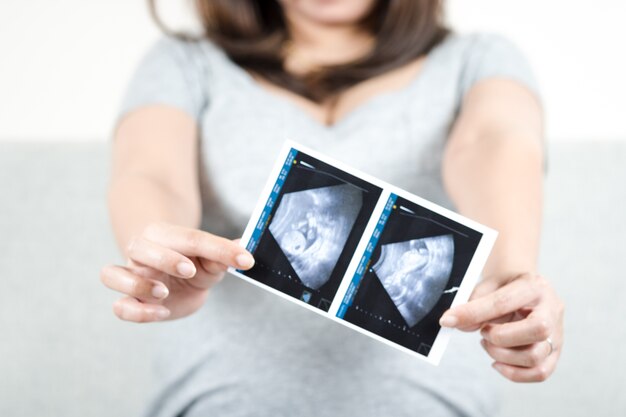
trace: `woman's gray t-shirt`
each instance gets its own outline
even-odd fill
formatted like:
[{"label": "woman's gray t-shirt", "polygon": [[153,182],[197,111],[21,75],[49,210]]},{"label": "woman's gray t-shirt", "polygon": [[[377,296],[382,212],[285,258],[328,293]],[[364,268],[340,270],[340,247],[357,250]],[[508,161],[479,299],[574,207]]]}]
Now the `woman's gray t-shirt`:
[{"label": "woman's gray t-shirt", "polygon": [[[127,90],[120,116],[146,105],[162,104],[180,109],[195,119],[201,129],[201,177],[204,230],[233,238],[241,234],[285,138],[292,139],[441,205],[453,208],[442,185],[441,158],[450,129],[459,112],[463,98],[476,82],[489,78],[513,79],[537,94],[536,82],[524,57],[512,43],[494,34],[451,35],[430,52],[418,75],[403,89],[381,94],[365,102],[332,127],[323,126],[296,105],[265,90],[210,41],[186,42],[164,37],[143,58]],[[495,401],[493,383],[496,376],[475,334],[455,333],[439,367],[435,367],[299,307],[229,275],[212,292],[202,310],[187,318],[163,324],[157,369],[161,387],[146,413],[150,416],[303,416],[486,416],[494,413]]]}]

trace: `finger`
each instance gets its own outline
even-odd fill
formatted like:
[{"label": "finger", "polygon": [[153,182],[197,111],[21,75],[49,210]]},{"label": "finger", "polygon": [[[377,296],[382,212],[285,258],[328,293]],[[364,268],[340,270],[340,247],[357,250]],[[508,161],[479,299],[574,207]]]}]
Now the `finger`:
[{"label": "finger", "polygon": [[170,314],[170,310],[163,306],[159,305],[141,303],[141,302],[131,297],[125,297],[116,301],[113,305],[113,312],[122,320],[141,323],[159,321],[166,319]]},{"label": "finger", "polygon": [[185,282],[197,289],[204,290],[211,288],[222,279],[227,268],[225,265],[202,258],[197,258],[199,263],[199,270],[195,277]]},{"label": "finger", "polygon": [[168,289],[163,283],[150,280],[134,274],[124,267],[113,265],[102,268],[100,276],[101,280],[104,285],[111,289],[138,299],[145,301],[154,301],[161,300],[167,297],[169,293]]},{"label": "finger", "polygon": [[164,224],[157,224],[149,227],[146,231],[146,236],[151,240],[158,244],[168,247],[178,252],[188,255],[201,257],[227,265],[242,269],[250,269],[254,264],[254,259],[250,253],[233,241],[199,230]]},{"label": "finger", "polygon": [[471,301],[482,297],[497,290],[501,285],[497,280],[491,279],[484,279],[478,283],[474,289],[469,299]]},{"label": "finger", "polygon": [[202,268],[208,275],[218,276],[223,275],[227,270],[229,266],[203,258],[199,258],[199,261]]},{"label": "finger", "polygon": [[[513,321],[515,316],[515,313],[511,313],[506,315],[505,315],[495,319],[489,321],[489,323],[503,323]],[[460,330],[466,332],[472,332],[481,329],[486,324],[482,323],[477,323],[479,324],[475,324],[465,327],[460,327],[462,326],[456,327]]]},{"label": "finger", "polygon": [[474,332],[478,330],[482,327],[482,322],[481,324],[469,325],[471,326],[463,327],[458,327],[459,330],[465,332]]},{"label": "finger", "polygon": [[137,238],[132,239],[127,249],[127,254],[130,259],[141,264],[166,273],[169,275],[181,278],[190,278],[194,276],[196,272],[196,268],[192,261],[175,251],[152,242],[144,238]]},{"label": "finger", "polygon": [[482,323],[497,319],[537,300],[539,296],[539,292],[534,279],[529,276],[525,276],[515,280],[491,293],[462,305],[453,308],[447,311],[440,320],[440,324],[445,327],[453,327],[466,328]]},{"label": "finger", "polygon": [[151,280],[166,282],[166,280],[171,277],[166,273],[144,265],[134,261],[132,259],[128,259],[126,267],[129,271],[141,277]]},{"label": "finger", "polygon": [[549,356],[539,365],[529,368],[516,366],[498,362],[494,362],[492,365],[498,372],[508,379],[515,382],[542,382],[549,378],[554,371],[559,356],[556,352]]},{"label": "finger", "polygon": [[498,324],[491,323],[484,326],[481,333],[484,338],[491,343],[503,347],[512,347],[529,345],[538,342],[544,341],[552,334],[552,326],[549,319],[542,314],[538,314],[534,312],[525,319],[508,323]]},{"label": "finger", "polygon": [[550,346],[544,342],[516,348],[505,348],[492,344],[483,338],[481,344],[488,354],[496,361],[504,364],[530,368],[532,367],[539,366],[547,358],[550,353]]},{"label": "finger", "polygon": [[[499,283],[492,279],[488,279],[482,281],[476,286],[471,295],[469,299],[471,301],[482,297],[498,289]],[[473,332],[480,329],[482,327],[482,323],[478,323],[468,326],[458,327],[459,330],[466,332]]]}]

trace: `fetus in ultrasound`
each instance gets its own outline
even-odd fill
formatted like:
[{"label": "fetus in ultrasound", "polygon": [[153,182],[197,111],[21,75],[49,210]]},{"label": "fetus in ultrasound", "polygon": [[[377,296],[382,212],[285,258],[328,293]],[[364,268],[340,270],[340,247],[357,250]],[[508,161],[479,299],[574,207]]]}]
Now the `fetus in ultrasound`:
[{"label": "fetus in ultrasound", "polygon": [[451,234],[382,245],[380,258],[372,268],[409,327],[414,326],[430,312],[442,295],[450,277],[454,255],[454,241]]},{"label": "fetus in ultrasound", "polygon": [[288,193],[284,195],[269,226],[270,231],[301,281],[306,286],[313,289],[318,289],[328,281],[337,262],[363,204],[362,191],[352,185],[346,184]]}]

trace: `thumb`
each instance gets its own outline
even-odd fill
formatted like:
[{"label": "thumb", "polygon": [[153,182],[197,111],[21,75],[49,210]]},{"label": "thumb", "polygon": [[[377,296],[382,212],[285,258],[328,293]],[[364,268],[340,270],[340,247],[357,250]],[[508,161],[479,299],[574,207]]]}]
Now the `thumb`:
[{"label": "thumb", "polygon": [[[483,297],[488,294],[498,289],[499,285],[496,280],[490,279],[483,279],[477,284],[472,293],[468,301],[471,301]],[[464,327],[461,326],[457,327],[460,331],[471,332],[479,330],[482,326],[482,322],[468,326]],[[452,309],[448,309],[442,316],[439,323],[447,323],[449,318],[452,314],[448,314]]]},{"label": "thumb", "polygon": [[483,278],[476,286],[473,291],[469,299],[471,301],[482,297],[497,290],[501,285],[495,279]]}]

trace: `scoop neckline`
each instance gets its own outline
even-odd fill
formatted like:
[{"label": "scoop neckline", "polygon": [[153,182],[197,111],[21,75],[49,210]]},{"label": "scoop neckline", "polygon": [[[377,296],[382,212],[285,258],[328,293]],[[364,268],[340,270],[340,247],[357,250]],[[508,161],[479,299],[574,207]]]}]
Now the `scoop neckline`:
[{"label": "scoop neckline", "polygon": [[329,133],[336,132],[357,121],[362,115],[371,114],[372,110],[389,101],[396,101],[409,95],[423,83],[424,75],[430,67],[435,53],[450,39],[449,35],[424,56],[422,66],[413,77],[402,87],[382,92],[372,96],[352,109],[336,122],[330,125],[323,124],[298,105],[286,98],[271,92],[260,84],[251,74],[231,60],[229,56],[220,48],[216,48],[225,65],[230,68],[232,73],[248,85],[255,94],[280,106],[321,131]]}]

